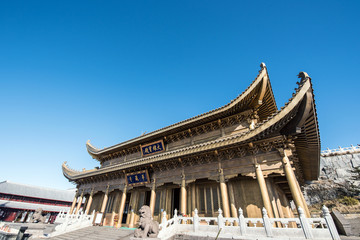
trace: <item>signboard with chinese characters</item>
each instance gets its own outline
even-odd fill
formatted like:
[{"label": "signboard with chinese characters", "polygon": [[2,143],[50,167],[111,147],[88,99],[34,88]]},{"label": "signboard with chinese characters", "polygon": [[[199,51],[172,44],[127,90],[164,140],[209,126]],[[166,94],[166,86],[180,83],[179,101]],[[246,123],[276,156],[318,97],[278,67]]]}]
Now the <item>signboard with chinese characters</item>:
[{"label": "signboard with chinese characters", "polygon": [[144,170],[142,171],[130,173],[127,173],[126,176],[126,181],[128,186],[131,186],[145,184],[150,183],[149,176],[147,170]]},{"label": "signboard with chinese characters", "polygon": [[149,155],[151,155],[157,153],[163,152],[165,149],[163,140],[161,140],[148,144],[144,145],[140,145],[141,151],[142,156],[145,157]]}]

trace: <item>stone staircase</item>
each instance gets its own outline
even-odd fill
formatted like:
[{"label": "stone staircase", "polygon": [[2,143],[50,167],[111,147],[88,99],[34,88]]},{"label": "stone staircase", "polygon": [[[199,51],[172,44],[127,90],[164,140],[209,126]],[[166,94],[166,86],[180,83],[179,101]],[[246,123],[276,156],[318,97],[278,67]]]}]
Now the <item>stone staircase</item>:
[{"label": "stone staircase", "polygon": [[88,227],[78,230],[74,231],[57,236],[56,237],[48,238],[46,239],[57,240],[121,240],[129,240],[131,236],[132,238],[133,236],[134,230],[126,229],[119,229],[107,227],[90,226],[92,227]]}]

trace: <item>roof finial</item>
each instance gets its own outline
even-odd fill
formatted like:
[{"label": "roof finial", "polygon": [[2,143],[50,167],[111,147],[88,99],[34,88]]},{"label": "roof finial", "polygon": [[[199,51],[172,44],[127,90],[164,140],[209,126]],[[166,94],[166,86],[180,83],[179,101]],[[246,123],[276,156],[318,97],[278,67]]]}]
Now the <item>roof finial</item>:
[{"label": "roof finial", "polygon": [[260,65],[261,69],[265,68],[266,66],[264,62],[263,61]]},{"label": "roof finial", "polygon": [[301,78],[301,82],[308,80],[306,79],[311,79],[307,73],[305,72],[301,72],[297,75],[299,79],[300,78]]}]

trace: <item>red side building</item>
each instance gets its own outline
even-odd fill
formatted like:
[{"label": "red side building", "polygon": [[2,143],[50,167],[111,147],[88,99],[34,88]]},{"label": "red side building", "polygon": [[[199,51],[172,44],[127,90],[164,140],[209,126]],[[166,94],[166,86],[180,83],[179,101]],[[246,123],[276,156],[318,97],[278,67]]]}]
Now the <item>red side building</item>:
[{"label": "red side building", "polygon": [[55,221],[57,214],[61,211],[69,211],[76,191],[76,189],[66,190],[61,190],[28,185],[10,182],[11,181],[0,182],[0,221],[13,222],[29,222],[34,211],[41,208],[46,216],[46,221],[51,223]]}]

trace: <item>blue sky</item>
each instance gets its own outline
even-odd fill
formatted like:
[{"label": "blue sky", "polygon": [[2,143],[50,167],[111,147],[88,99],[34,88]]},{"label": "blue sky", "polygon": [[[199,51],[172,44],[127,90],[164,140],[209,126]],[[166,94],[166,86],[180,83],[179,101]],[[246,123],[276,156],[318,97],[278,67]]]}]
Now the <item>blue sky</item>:
[{"label": "blue sky", "polygon": [[360,38],[359,1],[92,1],[0,1],[0,152],[1,172],[0,179],[56,188],[68,188],[73,186],[62,176],[61,165],[66,160],[72,169],[94,168],[98,163],[88,155],[84,144],[89,138],[94,146],[104,148],[140,135],[222,106],[245,90],[256,76],[261,62],[266,62],[277,103],[280,108],[291,96],[296,86],[297,74],[304,70],[312,77],[317,107],[322,149],[359,144],[359,70]]}]

